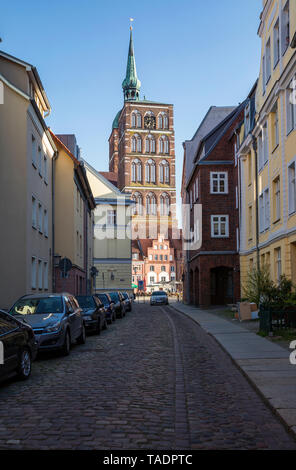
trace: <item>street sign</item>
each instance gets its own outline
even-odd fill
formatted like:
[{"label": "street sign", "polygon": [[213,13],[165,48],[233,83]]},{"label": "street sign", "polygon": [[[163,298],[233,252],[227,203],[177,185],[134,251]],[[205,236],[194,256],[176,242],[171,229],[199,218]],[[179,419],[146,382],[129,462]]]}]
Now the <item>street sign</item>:
[{"label": "street sign", "polygon": [[63,277],[66,277],[67,273],[72,269],[72,264],[71,260],[67,258],[64,258],[60,260],[59,265],[59,269],[61,270]]}]

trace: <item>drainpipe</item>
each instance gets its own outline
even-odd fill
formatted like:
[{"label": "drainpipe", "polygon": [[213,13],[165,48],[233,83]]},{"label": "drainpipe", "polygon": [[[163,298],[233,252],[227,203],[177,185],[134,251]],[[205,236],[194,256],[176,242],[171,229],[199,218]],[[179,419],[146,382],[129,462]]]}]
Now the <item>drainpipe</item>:
[{"label": "drainpipe", "polygon": [[52,160],[52,289],[54,293],[56,289],[55,267],[54,265],[55,261],[55,162],[58,157],[58,151],[55,151]]},{"label": "drainpipe", "polygon": [[258,199],[258,162],[257,145],[257,141],[253,134],[252,137],[252,144],[255,156],[255,193],[256,201],[255,205],[256,211],[256,242],[257,262],[257,268],[260,269],[260,265],[259,244],[259,220]]}]

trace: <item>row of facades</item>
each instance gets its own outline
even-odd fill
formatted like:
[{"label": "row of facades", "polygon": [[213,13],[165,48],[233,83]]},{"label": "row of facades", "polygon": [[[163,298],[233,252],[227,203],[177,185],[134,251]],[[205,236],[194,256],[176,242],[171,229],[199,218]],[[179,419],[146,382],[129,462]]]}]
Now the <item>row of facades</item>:
[{"label": "row of facades", "polygon": [[[182,202],[190,205],[190,217],[184,223],[195,242],[201,242],[189,250],[184,250],[184,297],[186,302],[202,305],[233,303],[243,297],[243,288],[249,271],[256,266],[268,265],[273,280],[277,281],[283,273],[296,284],[296,49],[296,3],[292,0],[264,0],[258,32],[262,42],[260,75],[244,102],[237,107],[211,107],[192,139],[184,143],[184,157],[182,187]],[[201,205],[200,212],[195,214],[195,205]]]},{"label": "row of facades", "polygon": [[[104,175],[93,168],[82,158],[74,135],[55,135],[44,122],[51,110],[49,102],[36,68],[30,64],[1,51],[0,60],[0,225],[0,308],[9,308],[16,299],[25,294],[58,291],[66,291],[76,294],[85,294],[96,290],[131,290],[131,272],[130,201],[129,196],[118,190],[115,181],[108,180],[108,173]],[[66,258],[71,261],[71,270],[60,270],[60,261]]]}]

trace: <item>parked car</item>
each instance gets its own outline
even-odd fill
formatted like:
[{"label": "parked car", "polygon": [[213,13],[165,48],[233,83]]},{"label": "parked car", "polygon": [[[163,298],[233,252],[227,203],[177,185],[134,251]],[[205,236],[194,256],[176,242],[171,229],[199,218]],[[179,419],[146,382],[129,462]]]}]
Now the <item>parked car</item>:
[{"label": "parked car", "polygon": [[82,309],[85,326],[87,331],[95,332],[99,335],[102,330],[107,328],[107,320],[105,312],[105,308],[101,300],[94,295],[80,295],[76,297],[77,302],[78,300],[79,305]]},{"label": "parked car", "polygon": [[112,301],[114,302],[114,306],[117,318],[122,318],[125,316],[126,310],[124,300],[121,293],[119,292],[109,292],[109,296],[110,296]]},{"label": "parked car", "polygon": [[26,379],[31,375],[32,362],[35,358],[37,354],[37,343],[32,329],[29,325],[22,322],[5,312],[0,309],[0,339],[1,343],[0,354],[0,379],[12,373],[17,373],[18,377],[22,379]]},{"label": "parked car", "polygon": [[74,296],[66,293],[54,293],[50,294],[45,294],[27,295],[20,298],[8,312],[15,318],[27,323],[32,327],[38,344],[38,351],[49,350],[60,350],[63,355],[68,355],[72,344],[76,342],[81,344],[85,343],[85,326],[83,318],[82,310]]},{"label": "parked car", "polygon": [[109,294],[105,293],[100,293],[102,294],[95,294],[98,299],[102,302],[105,308],[105,312],[108,324],[109,323],[110,324],[116,320],[116,314],[115,310],[114,303],[111,298]]},{"label": "parked car", "polygon": [[168,305],[168,297],[166,292],[164,291],[156,291],[152,293],[150,300],[150,305],[154,305],[163,304]]},{"label": "parked car", "polygon": [[123,292],[121,293],[124,300],[125,305],[126,309],[126,311],[130,312],[131,310],[132,312],[132,301],[130,297],[127,292]]}]

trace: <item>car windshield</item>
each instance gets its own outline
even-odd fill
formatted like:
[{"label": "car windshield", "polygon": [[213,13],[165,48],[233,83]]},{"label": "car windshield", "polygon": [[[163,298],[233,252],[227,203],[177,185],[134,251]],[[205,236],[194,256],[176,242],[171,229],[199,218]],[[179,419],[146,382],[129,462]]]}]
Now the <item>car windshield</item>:
[{"label": "car windshield", "polygon": [[27,315],[57,313],[63,313],[64,309],[63,308],[62,296],[53,297],[31,298],[21,299],[13,306],[9,312],[12,315]]},{"label": "car windshield", "polygon": [[111,298],[114,302],[118,302],[119,298],[118,294],[114,292],[113,292],[109,293],[109,294]]},{"label": "car windshield", "polygon": [[165,296],[167,295],[166,292],[162,291],[155,291],[157,292],[153,292],[152,295],[157,296],[163,296],[161,295]]},{"label": "car windshield", "polygon": [[76,298],[81,308],[85,309],[87,308],[92,309],[90,308],[95,308],[95,302],[92,296],[76,296]]},{"label": "car windshield", "polygon": [[109,303],[108,297],[104,294],[99,294],[98,297],[104,305],[108,305]]}]

